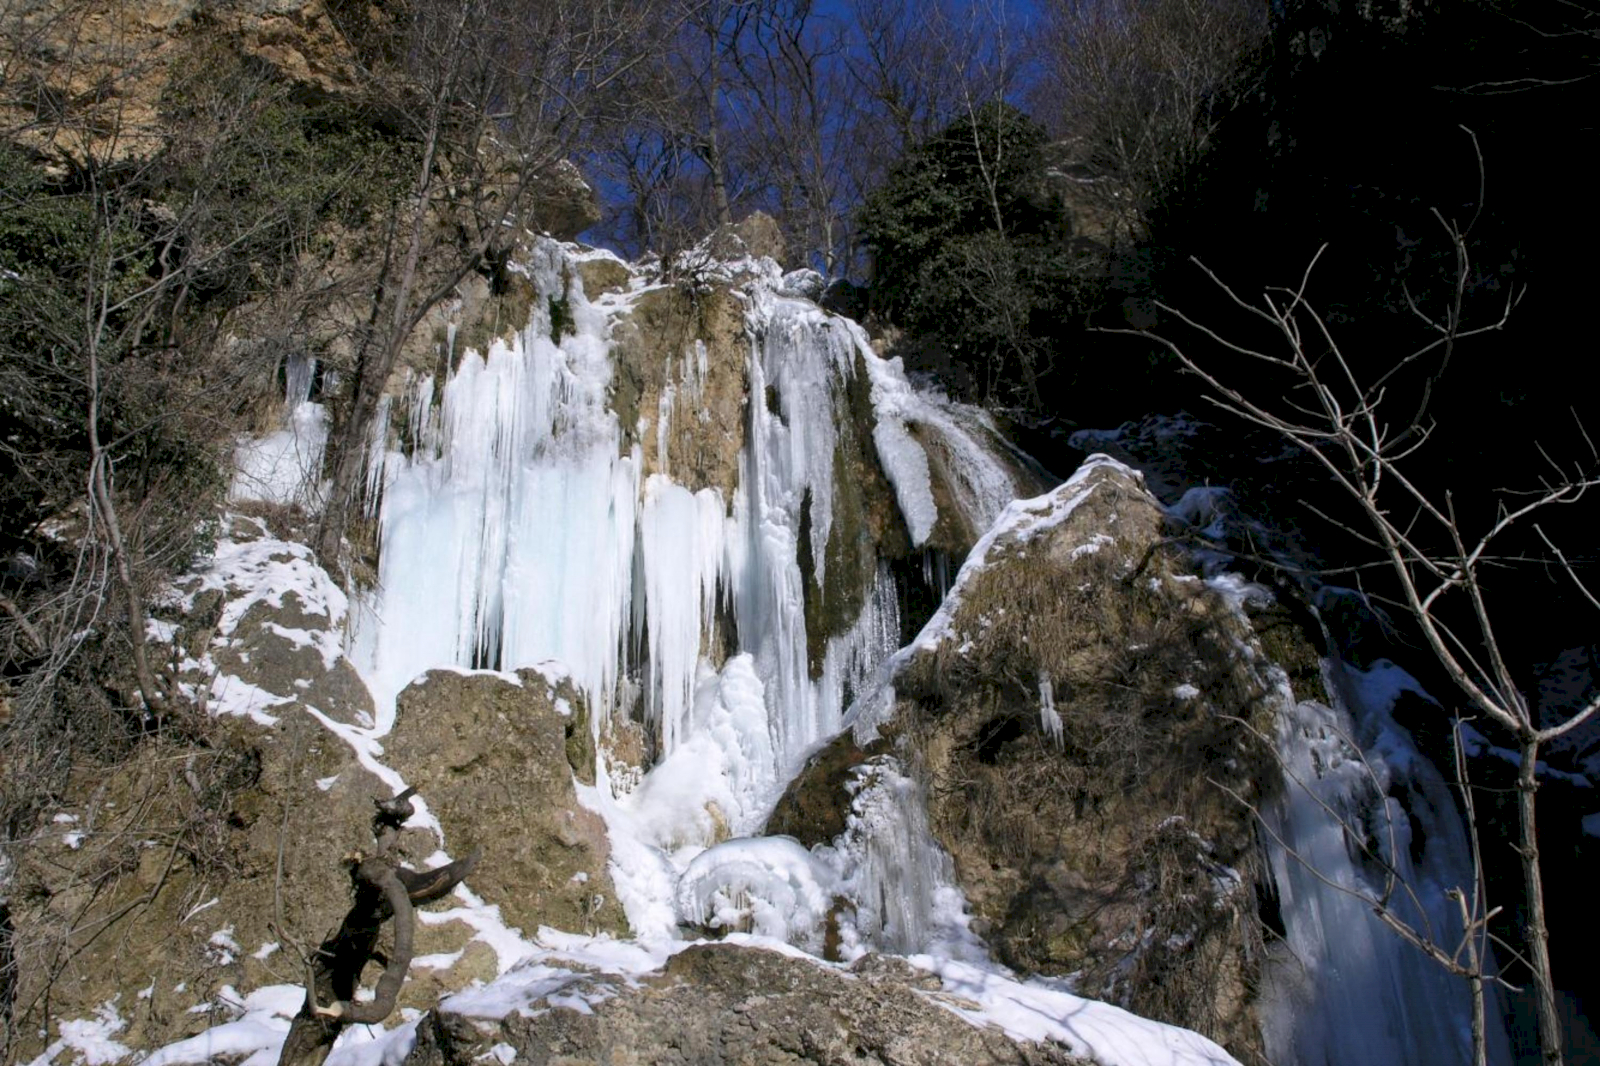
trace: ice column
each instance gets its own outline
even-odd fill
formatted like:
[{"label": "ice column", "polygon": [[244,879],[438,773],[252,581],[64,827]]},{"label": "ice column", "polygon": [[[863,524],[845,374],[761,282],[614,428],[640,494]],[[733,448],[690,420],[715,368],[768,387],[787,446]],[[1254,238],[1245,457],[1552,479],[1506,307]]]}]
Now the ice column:
[{"label": "ice column", "polygon": [[486,353],[467,352],[433,404],[434,381],[418,380],[410,396],[400,451],[388,451],[379,466],[382,484],[378,515],[381,558],[378,585],[364,601],[354,643],[381,709],[419,672],[434,665],[506,668],[559,658],[596,707],[609,707],[616,686],[623,636],[629,618],[639,485],[637,458],[620,454],[620,431],[606,399],[611,373],[605,316],[562,280],[560,247],[541,243],[528,270],[539,310],[553,297],[567,298],[575,329],[556,343],[544,312],[508,343],[496,340]]}]

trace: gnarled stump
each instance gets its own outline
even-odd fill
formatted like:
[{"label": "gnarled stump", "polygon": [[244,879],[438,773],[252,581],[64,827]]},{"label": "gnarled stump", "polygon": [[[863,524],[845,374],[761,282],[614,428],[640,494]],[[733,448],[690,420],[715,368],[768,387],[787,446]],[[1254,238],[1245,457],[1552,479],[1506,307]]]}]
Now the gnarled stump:
[{"label": "gnarled stump", "polygon": [[[374,832],[378,847],[372,857],[358,857],[350,864],[354,901],[342,924],[314,951],[307,977],[307,996],[288,1033],[280,1055],[279,1066],[320,1066],[345,1025],[379,1023],[391,1013],[413,956],[414,905],[442,898],[468,875],[481,858],[481,849],[444,867],[423,871],[407,869],[388,856],[403,824],[415,811],[409,800],[416,790],[410,788],[388,801],[375,801]],[[385,966],[371,1001],[357,1004],[355,996],[363,969],[374,960]],[[395,924],[394,947],[386,959],[376,950],[383,923],[392,918]]]}]

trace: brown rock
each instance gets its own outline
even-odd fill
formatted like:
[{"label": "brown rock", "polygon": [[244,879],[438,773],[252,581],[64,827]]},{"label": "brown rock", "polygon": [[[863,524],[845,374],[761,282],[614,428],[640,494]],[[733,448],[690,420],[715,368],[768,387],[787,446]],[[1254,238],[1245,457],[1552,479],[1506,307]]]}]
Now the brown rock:
[{"label": "brown rock", "polygon": [[574,240],[584,231],[599,222],[602,217],[597,193],[585,179],[577,166],[569,161],[562,160],[535,183],[529,195],[527,218],[530,228],[544,232],[561,241]]},{"label": "brown rock", "polygon": [[[730,503],[739,478],[739,459],[744,444],[750,340],[745,327],[744,307],[728,286],[720,286],[699,295],[674,287],[657,288],[641,296],[613,332],[615,366],[613,405],[628,442],[636,439],[644,451],[644,475],[663,472],[688,489],[717,488]],[[659,429],[663,417],[669,426],[664,450]],[[699,364],[703,346],[704,370]]]},{"label": "brown rock", "polygon": [[873,744],[864,749],[855,742],[851,732],[846,731],[811,756],[786,789],[763,830],[763,835],[784,835],[793,837],[808,848],[831,843],[845,833],[850,799],[847,787],[855,778],[853,771],[888,746],[882,743]]},{"label": "brown rock", "polygon": [[776,1066],[781,1063],[827,1066],[939,1066],[956,1063],[1072,1066],[1082,1062],[1056,1046],[1015,1041],[996,1028],[973,1025],[939,1002],[940,992],[930,990],[929,978],[902,961],[867,955],[847,971],[810,960],[747,947],[709,944],[689,948],[672,957],[663,974],[630,988],[598,976],[560,989],[567,996],[597,993],[588,1012],[562,1007],[518,1011],[497,1022],[478,1021],[436,1010],[418,1026],[418,1040],[406,1066],[469,1066],[500,1042],[516,1050],[516,1061],[569,1066],[605,1063],[611,1066]]},{"label": "brown rock", "polygon": [[[519,671],[520,685],[500,676],[434,670],[423,675],[399,695],[397,723],[385,746],[390,764],[427,799],[455,853],[464,854],[481,845],[485,856],[469,881],[473,890],[500,907],[505,921],[531,935],[543,924],[570,930],[626,932],[626,921],[607,872],[609,846],[601,817],[578,804],[568,752],[569,730],[589,729],[582,697],[567,680],[555,685],[534,669]],[[572,712],[565,715],[557,707],[563,700]]]},{"label": "brown rock", "polygon": [[766,212],[756,211],[734,224],[720,227],[710,238],[707,247],[713,258],[721,260],[736,260],[747,256],[752,258],[765,257],[773,259],[781,265],[785,263],[787,256],[786,243],[778,223]]},{"label": "brown rock", "polygon": [[[1260,957],[1253,890],[1259,860],[1253,815],[1221,785],[1255,802],[1280,774],[1254,729],[1270,736],[1276,697],[1271,668],[1249,626],[1193,576],[1164,538],[1164,515],[1130,470],[1104,462],[1056,491],[1062,496],[1084,495],[1069,517],[1026,538],[1003,536],[991,546],[981,568],[964,573],[947,640],[913,659],[895,680],[900,701],[893,727],[910,746],[926,780],[931,827],[952,858],[976,922],[1002,961],[1024,972],[1076,975],[1081,993],[1117,1002],[1141,1014],[1201,1031],[1246,1058],[1260,1045],[1250,1000]],[[1062,726],[1059,739],[1042,727],[1041,685],[1048,685]],[[1281,654],[1290,636],[1273,631]]]},{"label": "brown rock", "polygon": [[624,291],[633,279],[633,271],[621,260],[607,256],[591,256],[578,260],[576,267],[586,298],[593,300],[608,293]]}]

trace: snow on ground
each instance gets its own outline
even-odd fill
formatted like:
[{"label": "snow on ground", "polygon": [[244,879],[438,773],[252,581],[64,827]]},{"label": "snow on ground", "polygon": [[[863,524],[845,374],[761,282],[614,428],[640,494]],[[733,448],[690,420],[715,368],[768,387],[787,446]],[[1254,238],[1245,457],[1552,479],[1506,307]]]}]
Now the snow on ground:
[{"label": "snow on ground", "polygon": [[125,1028],[127,1023],[121,1016],[114,1000],[102,1004],[92,1018],[63,1021],[59,1023],[59,1037],[31,1062],[29,1066],[50,1066],[65,1052],[71,1053],[86,1066],[108,1066],[133,1054],[129,1048],[115,1040],[115,1036]]},{"label": "snow on ground", "polygon": [[912,955],[908,962],[941,978],[944,995],[955,998],[931,997],[975,1023],[996,1025],[1018,1040],[1058,1042],[1071,1052],[1106,1066],[1237,1066],[1236,1060],[1217,1044],[1197,1033],[1145,1019],[1103,1002],[1084,999],[1040,981],[1019,982],[996,968],[926,955]]}]

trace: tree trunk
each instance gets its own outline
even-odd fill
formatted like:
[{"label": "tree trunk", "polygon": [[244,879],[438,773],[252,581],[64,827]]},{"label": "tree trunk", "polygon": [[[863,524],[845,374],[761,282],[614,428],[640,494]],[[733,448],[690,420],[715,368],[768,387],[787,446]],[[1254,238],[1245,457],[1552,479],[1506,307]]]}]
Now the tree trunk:
[{"label": "tree trunk", "polygon": [[1530,733],[1523,736],[1520,746],[1520,764],[1517,783],[1519,814],[1520,853],[1525,881],[1528,952],[1536,1001],[1541,1057],[1544,1066],[1562,1066],[1564,1055],[1562,1033],[1556,1007],[1548,942],[1549,938],[1537,840],[1536,809],[1538,738]]},{"label": "tree trunk", "polygon": [[[469,874],[482,856],[477,850],[472,855],[436,869],[412,872],[380,856],[363,861],[354,871],[355,899],[339,929],[318,947],[311,962],[306,999],[292,1023],[280,1053],[278,1066],[321,1066],[339,1035],[349,1024],[375,1024],[385,1019],[393,1010],[413,954],[414,905],[440,899]],[[354,1000],[363,969],[374,959],[382,924],[392,918],[395,923],[394,945],[371,1002],[358,1003]]]},{"label": "tree trunk", "polygon": [[149,714],[161,714],[166,708],[166,694],[149,662],[146,614],[129,549],[119,518],[111,482],[110,458],[104,450],[99,431],[100,401],[100,376],[98,336],[91,336],[87,347],[88,365],[88,406],[86,426],[90,449],[89,498],[91,516],[96,516],[106,532],[118,584],[123,594],[128,634],[138,688]]}]

